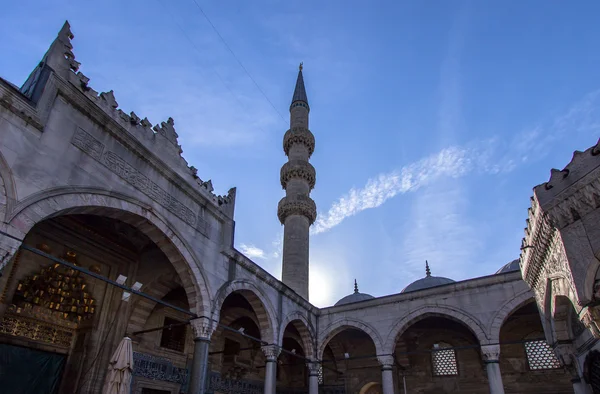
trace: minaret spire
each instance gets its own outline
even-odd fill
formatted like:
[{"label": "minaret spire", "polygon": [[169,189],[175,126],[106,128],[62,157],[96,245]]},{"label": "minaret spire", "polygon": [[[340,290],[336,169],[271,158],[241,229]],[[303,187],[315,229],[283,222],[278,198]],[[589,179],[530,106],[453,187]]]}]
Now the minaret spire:
[{"label": "minaret spire", "polygon": [[306,104],[308,111],[310,110],[308,107],[308,100],[305,88],[302,70],[303,70],[303,63],[301,62],[299,66],[299,70],[295,88],[290,109],[290,111],[295,102],[302,102]]},{"label": "minaret spire", "polygon": [[355,294],[359,293],[357,282],[356,278],[354,281],[354,292]]},{"label": "minaret spire", "polygon": [[426,259],[426,277],[430,277],[431,276],[431,272],[430,268],[428,264],[428,262]]},{"label": "minaret spire", "polygon": [[290,129],[285,133],[283,144],[284,151],[288,158],[288,162],[283,165],[280,172],[280,182],[287,195],[278,203],[278,217],[284,228],[282,281],[302,297],[308,300],[309,252],[309,228],[314,222],[316,218],[316,205],[310,197],[310,191],[314,188],[316,179],[316,171],[309,161],[315,147],[314,137],[308,128],[309,106],[302,72],[304,64],[300,63],[296,84],[290,108]]}]

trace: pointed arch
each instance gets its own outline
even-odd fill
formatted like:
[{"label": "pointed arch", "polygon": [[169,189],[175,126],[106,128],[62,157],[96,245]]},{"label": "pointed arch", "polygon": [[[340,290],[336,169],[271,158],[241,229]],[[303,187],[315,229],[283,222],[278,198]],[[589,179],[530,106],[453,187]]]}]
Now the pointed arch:
[{"label": "pointed arch", "polygon": [[244,280],[236,280],[225,284],[219,289],[215,297],[212,308],[212,319],[214,324],[220,320],[220,314],[223,303],[230,294],[237,292],[244,296],[252,307],[257,317],[259,323],[259,327],[261,331],[262,340],[270,344],[276,344],[276,316],[274,309],[265,293],[259,288],[251,282]]},{"label": "pointed arch", "polygon": [[382,341],[381,337],[375,328],[365,322],[354,319],[347,318],[345,319],[341,319],[328,325],[319,336],[317,356],[319,361],[322,359],[325,348],[330,340],[336,335],[346,329],[350,328],[354,328],[362,331],[370,337],[374,343],[377,355],[384,354],[383,351]]},{"label": "pointed arch", "polygon": [[300,334],[305,357],[310,359],[314,359],[315,348],[314,339],[314,328],[303,313],[299,311],[295,311],[288,314],[283,320],[280,325],[280,329],[278,335],[278,343],[281,347],[283,343],[283,338],[285,330],[289,324],[293,324]]},{"label": "pointed arch", "polygon": [[[130,335],[134,332],[142,330],[153,311],[157,303],[147,298],[137,297],[132,305],[132,311],[128,323],[126,333]],[[141,288],[140,290],[151,296],[159,300],[166,296],[169,292],[182,285],[181,280],[176,274],[168,274],[157,278],[156,280]]]},{"label": "pointed arch", "polygon": [[424,306],[415,310],[403,317],[399,319],[394,323],[385,343],[384,354],[393,354],[397,340],[408,327],[418,321],[431,316],[436,316],[445,317],[463,323],[474,335],[481,345],[490,343],[486,334],[483,324],[476,318],[461,310],[445,306],[430,305]]},{"label": "pointed arch", "polygon": [[162,251],[176,271],[187,294],[190,311],[199,315],[206,315],[210,310],[210,290],[200,263],[196,258],[191,248],[168,221],[157,213],[149,206],[129,196],[100,189],[65,187],[38,193],[26,199],[17,206],[7,218],[10,226],[21,233],[22,238],[39,222],[54,217],[71,214],[87,214],[108,217],[130,224],[146,235]]},{"label": "pointed arch", "polygon": [[524,305],[535,300],[533,292],[528,289],[507,302],[498,310],[490,321],[487,332],[491,343],[498,343],[501,327],[509,316]]}]

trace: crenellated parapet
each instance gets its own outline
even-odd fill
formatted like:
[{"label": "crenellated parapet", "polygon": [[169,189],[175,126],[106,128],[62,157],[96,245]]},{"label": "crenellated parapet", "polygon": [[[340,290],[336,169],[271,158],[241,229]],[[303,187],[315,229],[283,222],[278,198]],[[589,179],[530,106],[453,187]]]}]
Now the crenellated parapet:
[{"label": "crenellated parapet", "polygon": [[211,180],[203,181],[198,175],[198,171],[194,166],[189,166],[187,162],[181,155],[183,151],[178,141],[178,135],[175,129],[175,122],[173,117],[154,125],[145,117],[143,118],[132,111],[125,111],[120,108],[113,90],[99,93],[90,86],[90,79],[79,70],[81,64],[76,61],[71,42],[74,36],[67,21],[40,63],[32,73],[19,91],[35,104],[41,96],[50,80],[52,74],[58,77],[61,82],[53,82],[54,85],[70,85],[86,97],[76,104],[81,110],[88,111],[94,106],[118,124],[122,130],[139,142],[168,167],[173,169],[189,183],[194,190],[213,203],[228,216],[233,216],[233,209],[235,197],[235,189],[230,189],[227,195],[216,195]]},{"label": "crenellated parapet", "polygon": [[590,290],[594,285],[593,272],[588,273],[588,267],[595,265],[594,250],[595,240],[591,239],[586,226],[597,221],[598,209],[600,205],[600,143],[583,152],[575,151],[569,164],[562,170],[552,169],[549,181],[535,187],[528,213],[527,225],[521,247],[520,264],[523,278],[535,292],[536,300],[542,312],[548,301],[549,291],[553,296],[560,295],[567,296],[574,305],[584,305],[594,297]]},{"label": "crenellated parapet", "polygon": [[311,191],[315,187],[316,179],[316,170],[309,162],[301,160],[290,160],[282,166],[280,173],[280,181],[283,189],[286,189],[289,181],[294,178],[301,179],[307,182]]},{"label": "crenellated parapet", "polygon": [[569,164],[563,170],[552,169],[549,181],[534,188],[534,193],[540,205],[549,216],[553,224],[559,228],[563,228],[576,221],[596,209],[600,207],[600,140],[596,145],[583,152],[575,151]]},{"label": "crenellated parapet", "polygon": [[290,149],[293,144],[301,144],[307,147],[308,151],[308,155],[309,159],[314,152],[315,146],[315,140],[314,136],[311,131],[307,128],[303,127],[294,127],[286,131],[283,141],[283,149],[285,154],[289,156]]}]

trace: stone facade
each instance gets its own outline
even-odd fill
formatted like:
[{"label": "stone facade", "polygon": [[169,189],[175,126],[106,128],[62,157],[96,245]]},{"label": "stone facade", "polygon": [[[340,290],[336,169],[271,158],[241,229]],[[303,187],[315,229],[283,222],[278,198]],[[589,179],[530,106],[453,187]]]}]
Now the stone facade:
[{"label": "stone facade", "polygon": [[590,357],[598,347],[600,316],[598,312],[598,291],[600,244],[598,240],[598,220],[600,216],[600,147],[596,145],[583,152],[575,150],[571,162],[562,170],[552,169],[549,181],[535,187],[523,240],[520,263],[524,279],[534,291],[537,304],[542,314],[546,338],[554,348],[562,362],[569,367],[575,379],[579,379],[583,374],[586,379],[582,382],[591,383],[595,390],[600,390],[600,381],[591,381],[590,366],[594,364]]},{"label": "stone facade", "polygon": [[[551,260],[535,255],[525,247],[521,262],[527,283],[514,271],[320,309],[308,303],[308,229],[317,212],[308,192],[315,186],[315,169],[307,162],[314,150],[315,138],[308,128],[308,105],[301,71],[291,107],[291,126],[284,136],[284,150],[290,159],[281,170],[281,183],[287,193],[277,210],[285,230],[283,283],[276,279],[233,247],[235,188],[222,197],[213,193],[212,181],[203,181],[182,157],[173,118],[154,126],[134,113],[121,110],[112,91],[98,94],[80,71],[70,41],[74,38],[67,22],[40,63],[20,89],[0,78],[0,232],[0,316],[0,346],[18,346],[65,356],[58,393],[99,393],[102,389],[109,358],[124,335],[132,337],[135,364],[132,392],[245,393],[394,393],[409,392],[432,393],[562,393],[573,392],[583,368],[573,370],[569,350],[595,344],[593,299],[597,266],[582,258],[595,257],[594,246],[572,250],[568,242],[582,242],[581,234],[592,234],[593,210],[578,209],[578,220],[560,227],[546,211],[546,200],[536,194],[530,216],[529,245],[536,242],[548,249]],[[539,284],[556,273],[571,271],[552,282],[551,291],[571,301],[589,329],[577,328],[579,336],[570,349],[563,340],[574,330],[573,314],[561,298],[546,304],[548,288]],[[140,292],[150,297],[127,294],[104,280],[118,281],[123,278],[127,287],[141,284]],[[87,271],[80,276],[51,259],[70,262]],[[533,357],[545,357],[543,367],[536,371]],[[63,304],[73,293],[82,296],[71,304]],[[558,357],[546,352],[549,343],[555,347]],[[61,280],[39,281],[50,275]],[[536,266],[551,261],[547,270]],[[577,231],[564,230],[575,223]],[[582,180],[592,173],[582,170]],[[539,318],[534,299],[544,318]]]}]

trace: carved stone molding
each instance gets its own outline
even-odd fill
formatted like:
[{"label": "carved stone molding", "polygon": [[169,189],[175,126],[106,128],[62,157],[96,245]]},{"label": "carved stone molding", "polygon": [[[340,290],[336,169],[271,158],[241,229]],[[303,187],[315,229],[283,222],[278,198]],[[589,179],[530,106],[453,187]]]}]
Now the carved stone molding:
[{"label": "carved stone molding", "polygon": [[377,358],[378,362],[384,367],[391,367],[394,365],[395,361],[393,356],[391,355],[381,355],[377,356]]},{"label": "carved stone molding", "polygon": [[585,327],[586,327],[595,338],[600,339],[600,313],[593,307],[589,307],[583,311],[580,318]]},{"label": "carved stone molding", "polygon": [[499,360],[500,354],[500,345],[484,345],[486,346],[481,346],[481,352],[482,358],[484,362],[496,362]]},{"label": "carved stone molding", "polygon": [[553,224],[558,228],[563,228],[576,221],[591,212],[600,207],[600,180],[597,179],[587,184],[577,190],[567,198],[554,205],[548,207],[547,212],[550,217]]},{"label": "carved stone molding", "polygon": [[284,224],[287,217],[291,215],[299,215],[307,217],[312,225],[316,219],[317,212],[316,211],[316,204],[310,197],[299,195],[293,199],[286,197],[281,199],[278,205],[278,217],[281,223]]},{"label": "carved stone molding", "polygon": [[554,345],[553,350],[562,366],[569,367],[576,363],[576,359],[574,354],[575,350],[572,343],[558,343]]},{"label": "carved stone molding", "polygon": [[283,143],[283,150],[287,156],[292,145],[298,143],[307,146],[309,153],[309,158],[314,151],[315,147],[315,140],[314,136],[310,130],[306,128],[302,127],[293,127],[286,132],[284,136]]},{"label": "carved stone molding", "polygon": [[309,376],[318,376],[321,368],[321,364],[317,362],[310,362],[306,364],[309,372]]},{"label": "carved stone molding", "polygon": [[316,173],[315,169],[309,162],[301,160],[293,160],[284,164],[281,169],[280,174],[280,181],[283,189],[286,189],[288,181],[293,178],[299,178],[304,180],[308,183],[311,190],[315,187],[316,179]]},{"label": "carved stone molding", "polygon": [[128,163],[122,158],[112,151],[106,150],[104,144],[79,127],[74,134],[71,141],[72,144],[99,162],[137,189],[154,200],[175,215],[193,227],[196,223],[197,218],[194,213],[187,205],[182,203],[167,191],[154,182],[147,176]]},{"label": "carved stone molding", "polygon": [[281,350],[278,346],[274,345],[265,345],[267,346],[262,346],[261,349],[265,355],[267,359],[267,361],[276,361],[279,355]]},{"label": "carved stone molding", "polygon": [[213,325],[209,318],[201,317],[191,320],[190,322],[195,338],[210,340],[212,334],[214,330]]}]

